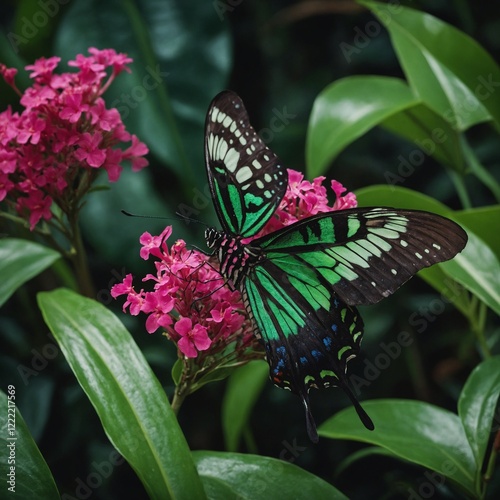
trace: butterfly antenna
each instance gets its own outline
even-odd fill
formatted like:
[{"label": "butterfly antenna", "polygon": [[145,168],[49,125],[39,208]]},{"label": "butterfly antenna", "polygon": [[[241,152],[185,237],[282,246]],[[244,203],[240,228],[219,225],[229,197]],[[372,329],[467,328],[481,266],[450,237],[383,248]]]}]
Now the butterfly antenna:
[{"label": "butterfly antenna", "polygon": [[176,212],[176,215],[180,218],[184,220],[186,222],[194,222],[202,225],[208,228],[209,226],[209,225],[201,221],[187,216],[179,212]]},{"label": "butterfly antenna", "polygon": [[125,210],[121,210],[121,213],[127,216],[132,217],[140,218],[153,219],[172,220],[176,220],[175,218],[169,217],[151,215],[135,214],[132,213]]},{"label": "butterfly antenna", "polygon": [[362,407],[354,394],[349,386],[347,381],[343,381],[342,388],[347,395],[351,401],[361,421],[366,428],[371,431],[375,429],[373,422],[366,412]]},{"label": "butterfly antenna", "polygon": [[172,220],[176,220],[181,219],[188,222],[194,222],[202,225],[207,227],[209,226],[205,223],[196,219],[191,218],[184,215],[176,211],[177,218],[173,217],[169,217],[150,215],[135,214],[122,209],[121,211],[123,214],[130,217],[134,217],[151,219]]}]

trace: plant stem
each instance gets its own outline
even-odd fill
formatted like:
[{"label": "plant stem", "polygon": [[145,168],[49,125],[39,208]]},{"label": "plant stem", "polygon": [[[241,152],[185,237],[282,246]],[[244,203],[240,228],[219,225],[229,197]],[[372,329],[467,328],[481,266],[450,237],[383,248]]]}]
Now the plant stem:
[{"label": "plant stem", "polygon": [[463,153],[468,167],[471,173],[472,173],[490,190],[496,199],[497,202],[500,203],[500,186],[498,182],[480,162],[472,149],[464,137],[462,135],[461,144]]},{"label": "plant stem", "polygon": [[76,214],[70,218],[69,223],[70,223],[72,250],[70,256],[74,266],[77,280],[79,287],[80,293],[85,296],[91,298],[95,298],[96,296],[91,277],[87,259],[86,252],[84,247],[80,229],[77,221],[78,215]]},{"label": "plant stem", "polygon": [[486,470],[484,476],[484,481],[483,485],[491,480],[495,466],[497,456],[500,450],[500,430],[498,430],[492,448],[489,458]]},{"label": "plant stem", "polygon": [[463,209],[468,209],[472,207],[472,206],[466,187],[464,180],[464,176],[452,170],[449,171],[449,172],[456,189],[462,205]]},{"label": "plant stem", "polygon": [[180,385],[176,387],[173,398],[171,403],[172,411],[173,409],[175,415],[177,415],[187,395],[188,391],[183,389],[182,385]]},{"label": "plant stem", "polygon": [[175,414],[177,415],[185,399],[190,393],[192,383],[191,368],[189,361],[182,363],[183,368],[179,383],[178,384],[175,389],[174,395],[171,404],[171,406]]},{"label": "plant stem", "polygon": [[492,355],[485,336],[485,330],[487,307],[485,303],[479,300],[476,296],[472,296],[471,303],[471,309],[470,322],[471,328],[475,335],[478,341],[482,351],[484,359],[489,359]]}]

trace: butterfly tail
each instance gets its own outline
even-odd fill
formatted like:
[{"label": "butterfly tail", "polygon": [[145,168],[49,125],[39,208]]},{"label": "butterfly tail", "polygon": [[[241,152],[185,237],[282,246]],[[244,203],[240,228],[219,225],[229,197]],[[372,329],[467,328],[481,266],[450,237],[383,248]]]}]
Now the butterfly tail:
[{"label": "butterfly tail", "polygon": [[352,391],[348,383],[347,379],[342,380],[340,385],[351,401],[360,419],[363,424],[367,429],[372,431],[375,427],[371,419],[361,405]]},{"label": "butterfly tail", "polygon": [[315,445],[319,440],[316,425],[310,408],[310,404],[306,388],[300,395],[305,409],[306,423],[307,432],[310,439]]}]

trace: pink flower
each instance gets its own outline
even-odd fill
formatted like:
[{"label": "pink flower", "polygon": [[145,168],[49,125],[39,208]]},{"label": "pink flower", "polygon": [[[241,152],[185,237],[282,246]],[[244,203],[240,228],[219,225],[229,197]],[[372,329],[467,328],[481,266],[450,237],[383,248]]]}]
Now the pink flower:
[{"label": "pink flower", "polygon": [[25,70],[32,70],[32,72],[29,77],[33,79],[38,83],[46,83],[50,82],[53,72],[61,60],[58,56],[54,56],[47,59],[42,57],[36,61],[33,65],[29,65],[25,66]]},{"label": "pink flower", "polygon": [[50,219],[52,215],[50,208],[53,200],[48,196],[45,196],[41,191],[32,191],[28,197],[19,198],[18,203],[18,208],[21,213],[25,207],[30,213],[29,219],[30,227],[31,231],[42,218],[46,220]]},{"label": "pink flower", "polygon": [[208,336],[206,328],[198,324],[196,324],[193,328],[191,319],[187,318],[181,318],[176,323],[174,329],[181,337],[177,344],[180,351],[188,358],[194,358],[198,355],[198,351],[203,351],[208,349],[212,343]]},{"label": "pink flower", "polygon": [[167,226],[162,233],[158,236],[153,236],[148,232],[143,233],[140,238],[140,242],[142,246],[140,251],[140,255],[142,259],[147,260],[150,254],[160,258],[162,257],[162,253],[160,248],[164,240],[168,239],[172,232],[172,226]]},{"label": "pink flower", "polygon": [[116,109],[106,109],[105,102],[101,96],[120,72],[129,70],[127,66],[132,60],[124,54],[117,54],[114,50],[89,48],[90,56],[78,55],[69,65],[78,68],[76,72],[58,74],[54,73],[60,61],[60,57],[41,58],[26,67],[35,82],[22,93],[15,87],[14,78],[16,71],[0,63],[0,75],[20,96],[20,105],[25,108],[17,114],[8,108],[0,114],[0,148],[1,196],[24,217],[29,218],[32,230],[41,219],[50,220],[52,214],[50,208],[53,202],[63,211],[80,206],[81,200],[90,188],[95,175],[91,171],[98,168],[105,169],[111,182],[118,181],[122,169],[121,162],[128,160],[135,172],[148,164],[144,157],[148,151],[146,146],[126,130]]},{"label": "pink flower", "polygon": [[106,158],[106,154],[105,150],[99,147],[102,141],[102,135],[98,131],[92,135],[89,133],[85,132],[78,142],[79,148],[75,152],[75,157],[80,161],[86,161],[87,164],[92,167],[100,167],[104,162]]},{"label": "pink flower", "polygon": [[63,120],[67,120],[71,123],[76,123],[80,118],[83,112],[88,111],[89,107],[87,104],[82,104],[83,95],[80,93],[75,93],[73,94],[68,94],[64,96],[64,104],[62,109],[59,114],[59,115]]}]

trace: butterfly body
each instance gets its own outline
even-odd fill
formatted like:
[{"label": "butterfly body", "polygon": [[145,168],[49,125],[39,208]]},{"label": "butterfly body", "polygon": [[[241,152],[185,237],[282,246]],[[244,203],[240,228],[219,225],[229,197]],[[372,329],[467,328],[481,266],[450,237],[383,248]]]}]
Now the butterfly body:
[{"label": "butterfly body", "polygon": [[373,423],[358,403],[349,386],[346,374],[347,362],[358,354],[363,332],[363,322],[355,306],[375,303],[391,294],[420,269],[451,258],[466,245],[467,236],[459,226],[448,219],[426,212],[377,207],[352,209],[317,214],[268,234],[259,234],[279,205],[287,187],[281,162],[260,139],[249,123],[243,103],[236,94],[226,91],[214,98],[207,115],[205,149],[207,172],[213,200],[223,230],[210,229],[206,230],[206,240],[219,264],[221,273],[232,287],[241,290],[248,313],[254,323],[256,335],[263,340],[270,369],[270,377],[274,384],[299,395],[305,408],[309,437],[316,442],[318,438],[309,405],[308,392],[312,388],[342,387],[353,403],[365,427],[373,429]]}]

